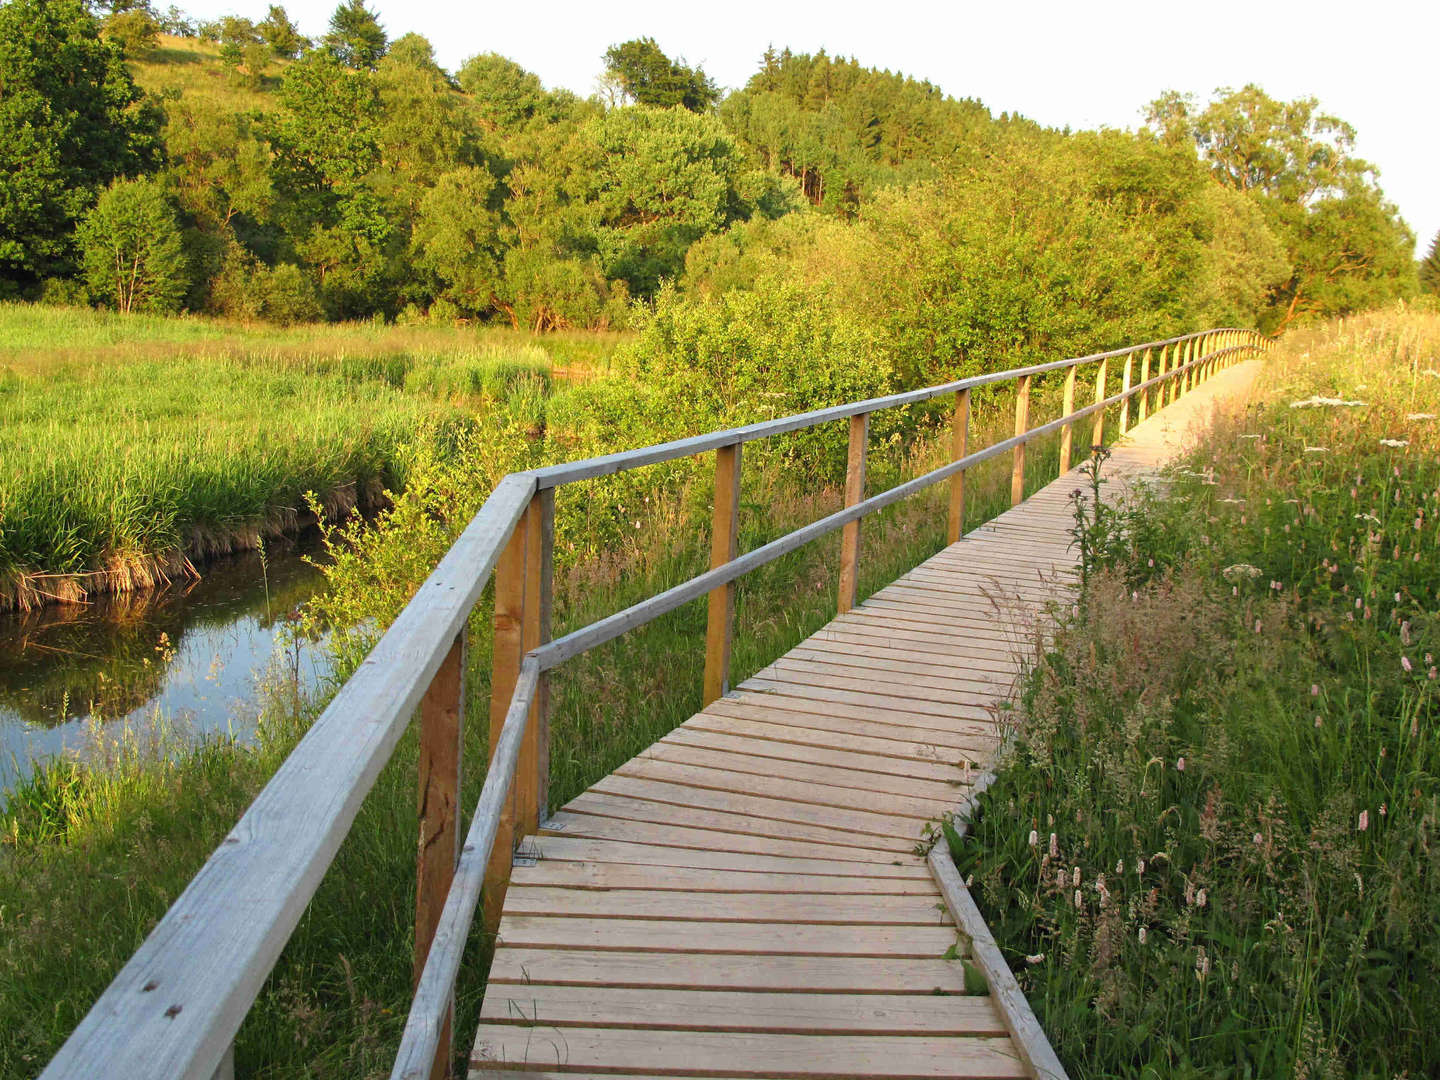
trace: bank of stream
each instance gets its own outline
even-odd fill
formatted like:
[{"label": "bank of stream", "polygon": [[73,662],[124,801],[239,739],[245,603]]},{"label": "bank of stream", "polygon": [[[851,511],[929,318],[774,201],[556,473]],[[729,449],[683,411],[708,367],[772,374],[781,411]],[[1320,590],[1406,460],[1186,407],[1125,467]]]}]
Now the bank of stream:
[{"label": "bank of stream", "polygon": [[97,733],[148,740],[163,732],[187,739],[227,732],[244,741],[254,734],[264,679],[285,679],[308,691],[328,674],[327,654],[318,642],[294,641],[284,631],[294,620],[298,607],[324,585],[323,574],[305,559],[320,549],[316,532],[262,554],[253,552],[221,559],[204,566],[201,580],[176,582],[162,589],[100,597],[87,604],[52,605],[33,612],[0,614],[0,806],[11,788],[41,762],[65,754],[84,756],[93,750]]}]

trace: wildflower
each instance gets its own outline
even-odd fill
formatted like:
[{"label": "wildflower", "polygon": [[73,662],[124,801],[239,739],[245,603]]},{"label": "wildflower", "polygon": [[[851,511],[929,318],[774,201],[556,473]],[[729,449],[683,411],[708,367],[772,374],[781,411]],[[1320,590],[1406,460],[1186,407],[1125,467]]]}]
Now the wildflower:
[{"label": "wildflower", "polygon": [[1380,523],[1381,519],[1372,513],[1367,512],[1362,514],[1357,514],[1351,515],[1358,520],[1363,520]]},{"label": "wildflower", "polygon": [[1368,810],[1362,810],[1360,813],[1357,827],[1358,831],[1367,831],[1369,822],[1368,815]]},{"label": "wildflower", "polygon": [[1196,895],[1196,905],[1201,908],[1206,907],[1208,896],[1206,888],[1201,888]]},{"label": "wildflower", "polygon": [[1409,439],[1397,439],[1383,438],[1379,440],[1380,445],[1393,448],[1404,448],[1409,446]]},{"label": "wildflower", "polygon": [[1117,876],[1122,875],[1124,871],[1124,864],[1123,860],[1117,860],[1115,871]]},{"label": "wildflower", "polygon": [[1401,665],[1404,671],[1408,673],[1414,669],[1408,656],[1402,655],[1401,658]]},{"label": "wildflower", "polygon": [[1034,847],[1038,845],[1038,832],[1031,829],[1028,840],[1029,846]]},{"label": "wildflower", "polygon": [[1075,889],[1074,893],[1073,902],[1076,910],[1081,910],[1083,907],[1083,897],[1080,889]]},{"label": "wildflower", "polygon": [[1383,802],[1380,806],[1378,811],[1379,815],[1383,817],[1387,815],[1387,804]]},{"label": "wildflower", "polygon": [[1185,769],[1185,760],[1184,756],[1181,756],[1177,759],[1176,766],[1177,771],[1183,772]]},{"label": "wildflower", "polygon": [[1195,968],[1197,980],[1203,982],[1210,970],[1210,961],[1203,947],[1201,947],[1198,952]]},{"label": "wildflower", "polygon": [[1072,883],[1073,887],[1078,888],[1081,882],[1081,872],[1078,865],[1073,868],[1072,879]]},{"label": "wildflower", "polygon": [[1254,632],[1258,634],[1261,633],[1262,627],[1261,620],[1257,618],[1254,625]]},{"label": "wildflower", "polygon": [[1262,835],[1258,832],[1253,835],[1253,843],[1257,846],[1262,845],[1263,841]]},{"label": "wildflower", "polygon": [[1137,860],[1136,868],[1137,876],[1143,875],[1145,870],[1145,860],[1142,859]]},{"label": "wildflower", "polygon": [[1027,964],[1034,965],[1044,962],[1045,954],[1041,953],[1039,954],[1030,954],[1025,957]]},{"label": "wildflower", "polygon": [[1316,396],[1303,400],[1290,402],[1290,408],[1310,408],[1326,406],[1353,407],[1363,407],[1368,404],[1364,401]]},{"label": "wildflower", "polygon": [[1316,715],[1314,719],[1314,725],[1316,729],[1320,729],[1322,726],[1322,719],[1320,715]]},{"label": "wildflower", "polygon": [[1259,577],[1264,572],[1259,568],[1247,563],[1238,563],[1225,567],[1222,571],[1222,576],[1227,582],[1236,583],[1239,579],[1252,580]]},{"label": "wildflower", "polygon": [[1143,945],[1147,943],[1147,930],[1145,926],[1141,926],[1138,931],[1138,939],[1140,944]]},{"label": "wildflower", "polygon": [[1049,854],[1052,859],[1058,858],[1058,843],[1057,834],[1052,832],[1049,837]]},{"label": "wildflower", "polygon": [[1318,684],[1312,684],[1310,691],[1311,697],[1318,697],[1320,690]]},{"label": "wildflower", "polygon": [[1431,666],[1427,674],[1429,679],[1433,681],[1437,678],[1437,669],[1435,666]]}]

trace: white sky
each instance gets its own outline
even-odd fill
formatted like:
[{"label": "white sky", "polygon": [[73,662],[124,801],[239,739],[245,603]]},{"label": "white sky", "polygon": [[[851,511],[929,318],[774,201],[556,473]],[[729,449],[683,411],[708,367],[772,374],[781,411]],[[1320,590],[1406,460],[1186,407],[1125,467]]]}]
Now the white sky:
[{"label": "white sky", "polygon": [[[1215,88],[1255,82],[1281,100],[1311,95],[1358,130],[1356,153],[1379,167],[1381,185],[1416,234],[1422,254],[1440,226],[1440,127],[1435,121],[1440,5],[1436,0],[1280,3],[1275,0],[1236,0],[1075,3],[919,2],[912,0],[794,2],[643,0],[637,2],[445,3],[436,0],[367,0],[392,38],[413,30],[431,39],[441,65],[452,71],[476,52],[498,51],[537,73],[548,86],[593,93],[606,46],[649,35],[670,55],[700,66],[724,88],[738,88],[753,74],[767,45],[857,57],[861,63],[928,79],[953,97],[977,97],[995,113],[1015,111],[1049,126],[1135,128],[1146,102],[1172,87],[1207,99]],[[182,0],[178,6],[201,18],[231,12],[261,19],[267,0]],[[307,35],[322,35],[337,0],[290,0],[286,8]]]}]

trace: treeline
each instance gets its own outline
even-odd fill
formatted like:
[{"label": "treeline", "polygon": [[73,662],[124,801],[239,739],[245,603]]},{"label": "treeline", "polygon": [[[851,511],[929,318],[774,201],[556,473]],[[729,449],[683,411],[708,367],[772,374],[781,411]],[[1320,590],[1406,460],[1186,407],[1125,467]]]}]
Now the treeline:
[{"label": "treeline", "polygon": [[544,87],[535,75],[496,53],[479,53],[450,74],[416,33],[391,40],[362,0],[340,4],[323,39],[307,40],[279,5],[257,22],[235,15],[205,25],[135,0],[88,8],[79,0],[7,0],[0,10],[0,287],[10,297],[99,302],[123,310],[185,310],[280,322],[368,318],[500,320],[535,330],[647,323],[679,305],[735,304],[732,292],[767,293],[782,279],[811,300],[882,333],[901,377],[928,377],[1028,351],[1075,350],[1208,321],[1283,327],[1298,318],[1351,311],[1418,288],[1412,236],[1352,148],[1354,131],[1309,100],[1277,103],[1252,85],[1202,106],[1172,93],[1153,103],[1142,131],[1060,132],[945,96],[935,85],[831,56],[767,51],[746,87],[724,96],[709,77],[643,38],[610,47],[600,91],[589,99]]}]

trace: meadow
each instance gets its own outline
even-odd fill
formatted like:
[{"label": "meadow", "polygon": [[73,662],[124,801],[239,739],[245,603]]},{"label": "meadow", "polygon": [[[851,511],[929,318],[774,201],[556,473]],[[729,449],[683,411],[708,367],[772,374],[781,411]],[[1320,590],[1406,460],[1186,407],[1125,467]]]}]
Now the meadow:
[{"label": "meadow", "polygon": [[1440,620],[1440,315],[1400,310],[1357,317],[1294,334],[1273,357],[1254,405],[1220,423],[1159,490],[1130,502],[1088,505],[1076,524],[1091,550],[1084,591],[1049,648],[1038,649],[1023,688],[1012,749],[982,800],[974,833],[951,846],[1051,1040],[1075,1077],[1412,1077],[1432,1074],[1440,1055],[1440,1000],[1433,991],[1440,942],[1440,743],[1436,730]]},{"label": "meadow", "polygon": [[579,333],[544,342],[501,329],[366,324],[279,329],[196,318],[125,317],[95,311],[13,304],[0,306],[0,456],[7,466],[0,478],[0,607],[34,607],[53,600],[79,600],[92,593],[142,588],[177,575],[192,574],[204,559],[292,531],[319,513],[333,520],[357,509],[372,511],[406,483],[409,455],[419,440],[448,446],[479,423],[502,413],[535,438],[542,432],[558,357],[565,373],[582,377],[603,366],[618,337]]}]

